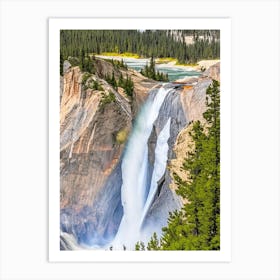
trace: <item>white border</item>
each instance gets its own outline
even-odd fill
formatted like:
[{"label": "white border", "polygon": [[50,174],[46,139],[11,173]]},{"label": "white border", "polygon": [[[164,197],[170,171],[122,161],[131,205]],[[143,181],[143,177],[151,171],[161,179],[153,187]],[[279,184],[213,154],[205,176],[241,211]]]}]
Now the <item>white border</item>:
[{"label": "white border", "polygon": [[[116,18],[74,19],[61,19],[55,18],[49,20],[49,262],[133,262],[139,261],[144,262],[229,262],[231,258],[231,148],[231,76],[230,72],[231,54],[231,24],[230,19],[226,18],[213,19],[213,18],[204,19],[192,18],[144,18]],[[59,251],[59,245],[60,228],[59,223],[59,150],[59,93],[59,37],[61,29],[128,29],[221,29],[221,251],[124,251]]]}]

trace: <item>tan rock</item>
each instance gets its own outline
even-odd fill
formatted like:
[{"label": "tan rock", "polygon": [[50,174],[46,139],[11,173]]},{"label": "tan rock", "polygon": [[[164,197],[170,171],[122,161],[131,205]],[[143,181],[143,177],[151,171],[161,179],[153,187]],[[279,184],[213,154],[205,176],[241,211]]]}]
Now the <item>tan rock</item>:
[{"label": "tan rock", "polygon": [[[168,168],[173,179],[171,182],[170,186],[171,190],[176,191],[177,187],[174,177],[174,173],[176,173],[182,180],[187,181],[189,180],[189,175],[186,170],[181,169],[185,160],[187,153],[193,149],[193,145],[192,140],[189,134],[192,128],[192,124],[187,126],[182,130],[181,131],[177,137],[177,139],[173,149],[176,157],[170,161]],[[187,201],[188,200],[184,200],[180,197],[182,199],[182,203],[186,203]]]},{"label": "tan rock", "polygon": [[[182,180],[187,181],[189,180],[189,175],[186,170],[181,169],[186,158],[188,153],[194,148],[191,137],[188,133],[192,130],[193,122],[199,120],[205,125],[205,121],[202,114],[206,111],[205,99],[207,87],[212,83],[212,79],[220,80],[220,63],[217,63],[209,68],[205,73],[205,75],[199,78],[192,78],[188,80],[186,85],[183,88],[181,95],[181,102],[186,115],[190,123],[183,129],[180,132],[177,137],[176,142],[173,149],[175,154],[175,158],[171,160],[168,167],[173,178],[170,187],[175,192],[177,188],[173,175],[175,171],[178,174]],[[188,201],[186,200],[182,200],[182,204]]]},{"label": "tan rock", "polygon": [[[120,159],[125,143],[119,139],[120,132],[125,131],[128,136],[130,131],[132,118],[131,107],[133,108],[133,114],[136,115],[139,109],[147,97],[147,92],[157,83],[144,77],[138,72],[133,70],[114,72],[117,79],[122,72],[124,77],[127,75],[131,77],[135,86],[133,100],[133,105],[130,99],[120,87],[117,93],[105,80],[104,82],[100,77],[111,74],[114,69],[110,63],[105,61],[96,60],[96,75],[91,76],[92,79],[98,79],[104,90],[103,92],[91,89],[83,90],[82,85],[82,78],[83,74],[78,67],[74,67],[65,72],[61,86],[60,127],[60,159],[61,174],[60,178],[61,194],[61,209],[69,207],[77,212],[82,208],[86,206],[91,206],[102,187],[118,163]],[[104,94],[107,95],[111,92],[115,95],[115,101],[108,104],[104,107],[100,105]]]},{"label": "tan rock", "polygon": [[220,81],[220,62],[217,63],[213,65],[206,71],[205,72],[204,74],[215,80]]},{"label": "tan rock", "polygon": [[104,83],[104,94],[108,95],[111,90],[115,95],[115,101],[107,104],[103,107],[99,105],[103,97],[100,91],[88,89],[84,92],[81,85],[82,74],[77,66],[65,73],[64,80],[63,92],[61,100],[60,121],[61,127],[60,131],[61,149],[60,153],[61,163],[61,208],[70,207],[77,211],[86,205],[91,206],[96,196],[106,180],[118,162],[125,144],[116,142],[116,135],[120,130],[125,129],[129,131],[131,127],[131,118],[130,107],[127,100],[112,89],[110,85]]}]

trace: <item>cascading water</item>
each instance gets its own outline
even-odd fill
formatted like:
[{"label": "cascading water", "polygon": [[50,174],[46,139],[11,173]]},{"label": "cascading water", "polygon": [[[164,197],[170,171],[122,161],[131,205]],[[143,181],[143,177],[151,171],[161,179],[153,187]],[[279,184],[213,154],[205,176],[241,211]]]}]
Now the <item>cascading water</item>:
[{"label": "cascading water", "polygon": [[118,231],[112,244],[114,249],[123,249],[123,245],[128,249],[133,250],[137,241],[142,240],[141,227],[143,221],[152,202],[157,189],[157,182],[164,174],[167,160],[168,144],[167,142],[170,135],[170,117],[164,127],[158,136],[155,152],[155,159],[153,173],[151,178],[151,182],[148,182],[148,170],[149,166],[148,159],[148,139],[151,134],[154,123],[158,116],[162,104],[168,93],[173,88],[165,88],[162,86],[154,96],[150,95],[138,117],[129,139],[124,157],[122,161],[122,175],[123,183],[121,189],[121,196],[123,208],[123,216]]}]

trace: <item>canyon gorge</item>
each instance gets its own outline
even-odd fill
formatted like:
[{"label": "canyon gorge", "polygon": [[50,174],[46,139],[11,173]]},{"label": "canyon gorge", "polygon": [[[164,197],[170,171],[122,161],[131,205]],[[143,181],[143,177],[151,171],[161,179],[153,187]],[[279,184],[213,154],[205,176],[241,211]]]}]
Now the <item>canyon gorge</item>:
[{"label": "canyon gorge", "polygon": [[[90,249],[124,249],[133,250],[137,241],[147,242],[155,231],[160,236],[162,228],[166,226],[169,213],[181,207],[183,203],[182,198],[176,194],[176,186],[173,176],[174,172],[178,173],[183,179],[187,180],[187,175],[179,170],[188,151],[192,147],[188,132],[193,122],[197,120],[203,121],[203,114],[206,109],[206,91],[213,79],[220,80],[220,63],[211,66],[205,71],[178,81],[166,82],[158,82],[143,76],[136,70],[117,67],[109,61],[95,57],[94,64],[95,73],[87,75],[77,66],[72,66],[69,61],[64,61],[60,85],[60,212],[61,250]],[[132,96],[126,95],[122,87],[115,87],[106,81],[107,75],[114,76],[117,80],[121,77],[131,78],[134,85]]]}]

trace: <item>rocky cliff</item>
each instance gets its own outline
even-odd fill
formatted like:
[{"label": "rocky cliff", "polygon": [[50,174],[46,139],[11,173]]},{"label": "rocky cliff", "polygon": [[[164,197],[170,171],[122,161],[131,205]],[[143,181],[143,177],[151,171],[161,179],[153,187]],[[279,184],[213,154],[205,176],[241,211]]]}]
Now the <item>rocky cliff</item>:
[{"label": "rocky cliff", "polygon": [[[158,88],[157,83],[144,77],[136,71],[116,68],[109,62],[97,59],[95,63],[95,74],[89,75],[85,78],[85,74],[80,71],[79,67],[73,67],[65,62],[64,73],[60,87],[61,92],[60,121],[60,183],[61,229],[65,234],[61,238],[61,249],[68,249],[72,246],[66,244],[66,239],[70,236],[80,244],[92,245],[97,244],[101,246],[111,240],[116,233],[123,214],[121,199],[121,191],[122,179],[121,162],[127,138],[132,127],[134,119],[149,94],[157,94]],[[168,155],[168,167],[164,175],[158,183],[158,188],[156,196],[147,214],[144,226],[155,225],[154,230],[159,232],[166,223],[169,212],[180,207],[182,202],[175,193],[176,187],[172,178],[173,172],[179,168],[187,152],[188,141],[187,132],[190,123],[198,119],[202,119],[202,114],[205,110],[205,92],[211,81],[211,76],[217,77],[219,66],[214,70],[210,68],[206,74],[199,78],[192,78],[182,84],[171,84],[167,85],[172,88],[162,105],[158,117],[154,123],[153,129],[148,141],[150,174],[153,168],[154,155],[157,138],[168,118],[171,118],[171,124]],[[134,92],[131,100],[121,89],[116,90],[103,79],[107,74],[112,75],[113,71],[117,79],[121,74],[130,76],[134,83]],[[100,85],[98,90],[91,88],[92,82],[96,82]],[[71,247],[76,248],[77,243]]]},{"label": "rocky cliff", "polygon": [[[216,63],[207,70],[204,75],[199,78],[192,78],[188,80],[189,85],[185,85],[182,92],[181,97],[181,102],[185,113],[189,120],[189,124],[182,129],[177,136],[173,149],[175,156],[170,160],[169,165],[169,169],[171,176],[171,178],[175,171],[183,180],[187,181],[189,178],[186,172],[181,170],[181,167],[183,164],[187,154],[191,150],[193,146],[189,132],[191,131],[193,122],[199,119],[202,123],[204,122],[203,113],[206,109],[205,102],[205,96],[207,87],[208,87],[213,79],[220,81],[220,63]],[[169,186],[171,190],[175,191],[177,187],[173,179]]]},{"label": "rocky cliff", "polygon": [[205,96],[206,90],[212,81],[210,77],[204,76],[199,78],[192,78],[182,84],[169,84],[175,89],[170,91],[161,108],[157,119],[154,123],[154,127],[148,143],[149,147],[149,158],[152,167],[154,157],[155,145],[158,135],[169,118],[171,118],[170,135],[168,142],[169,146],[167,168],[163,177],[158,183],[158,191],[153,203],[147,215],[144,227],[147,227],[147,233],[152,235],[154,231],[160,234],[162,227],[166,226],[166,222],[170,212],[180,208],[183,202],[176,194],[176,185],[173,179],[173,173],[176,172],[184,179],[187,175],[180,170],[186,154],[189,149],[190,140],[188,136],[189,127],[192,122],[198,120],[202,120],[202,115],[206,108],[205,103]]},{"label": "rocky cliff", "polygon": [[[70,63],[65,61],[64,75],[61,79],[60,94],[61,103],[60,108],[60,191],[61,225],[62,231],[73,234],[79,242],[92,243],[94,232],[106,237],[105,231],[111,234],[117,230],[117,226],[122,215],[120,196],[121,177],[120,170],[120,160],[132,123],[132,108],[135,114],[145,99],[150,88],[156,84],[152,81],[148,81],[139,74],[132,71],[125,71],[137,84],[134,91],[133,104],[128,97],[115,91],[102,77],[115,71],[116,78],[120,74],[120,70],[114,68],[111,63],[96,59],[96,74],[86,76],[81,72],[79,67],[71,67]],[[99,90],[91,89],[89,84],[95,81],[99,83]],[[104,210],[107,206],[109,210],[104,216]]]},{"label": "rocky cliff", "polygon": [[211,77],[211,78],[216,80],[219,81],[220,81],[220,62],[218,62],[207,69],[204,74],[207,76]]}]

